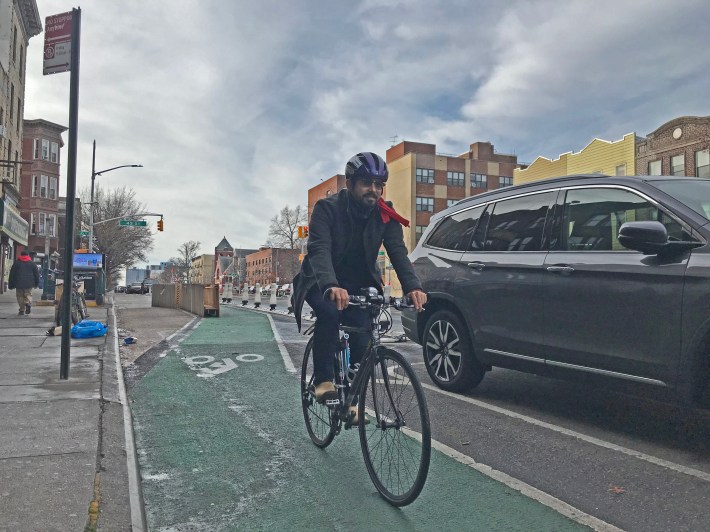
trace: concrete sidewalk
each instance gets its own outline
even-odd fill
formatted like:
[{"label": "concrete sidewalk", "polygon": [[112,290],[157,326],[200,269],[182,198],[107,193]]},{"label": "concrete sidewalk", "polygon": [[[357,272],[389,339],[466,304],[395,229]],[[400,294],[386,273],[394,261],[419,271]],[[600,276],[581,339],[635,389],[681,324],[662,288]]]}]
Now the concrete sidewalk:
[{"label": "concrete sidewalk", "polygon": [[[53,324],[54,306],[40,306],[40,290],[34,290],[35,303],[30,315],[19,315],[14,290],[0,295],[0,531],[28,531],[131,530],[131,518],[126,460],[126,443],[123,408],[119,399],[118,375],[114,334],[112,330],[104,337],[71,341],[69,379],[60,381],[61,336],[51,337],[46,333]],[[108,306],[90,308],[91,319],[112,324]]]}]

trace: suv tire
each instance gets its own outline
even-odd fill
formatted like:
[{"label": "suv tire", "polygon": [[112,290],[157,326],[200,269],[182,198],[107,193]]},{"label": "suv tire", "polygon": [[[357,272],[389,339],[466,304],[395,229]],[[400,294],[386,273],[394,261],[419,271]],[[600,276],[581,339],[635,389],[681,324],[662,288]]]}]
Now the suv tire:
[{"label": "suv tire", "polygon": [[447,391],[460,392],[469,390],[477,386],[485,375],[486,369],[475,357],[473,346],[467,328],[456,314],[450,311],[442,310],[434,313],[425,326],[423,338],[423,352],[426,368],[432,381],[439,387]]}]

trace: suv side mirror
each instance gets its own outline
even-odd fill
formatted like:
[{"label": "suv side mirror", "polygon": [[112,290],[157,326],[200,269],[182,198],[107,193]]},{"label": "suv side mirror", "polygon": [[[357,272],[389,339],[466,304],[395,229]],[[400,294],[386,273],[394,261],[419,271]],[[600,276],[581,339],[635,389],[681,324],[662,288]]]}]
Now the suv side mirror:
[{"label": "suv side mirror", "polygon": [[703,243],[694,241],[669,241],[667,231],[664,225],[657,221],[625,222],[619,229],[618,241],[625,247],[629,249],[636,250],[648,255],[657,254],[666,254],[681,253],[703,245]]}]

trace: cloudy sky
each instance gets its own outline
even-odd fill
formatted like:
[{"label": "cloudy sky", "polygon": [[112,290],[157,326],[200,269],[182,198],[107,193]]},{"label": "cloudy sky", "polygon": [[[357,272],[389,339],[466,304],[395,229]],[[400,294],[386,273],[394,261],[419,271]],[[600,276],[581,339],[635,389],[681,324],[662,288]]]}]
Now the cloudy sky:
[{"label": "cloudy sky", "polygon": [[[118,170],[97,178],[102,187],[131,186],[150,211],[164,213],[166,231],[155,234],[152,264],[176,255],[177,246],[190,239],[202,242],[201,251],[210,253],[224,235],[234,247],[257,247],[266,240],[269,221],[283,206],[307,205],[307,189],[343,170],[348,157],[362,150],[384,153],[393,138],[435,143],[439,152],[461,153],[477,140],[491,141],[499,152],[516,153],[522,162],[579,150],[595,137],[616,141],[629,132],[645,135],[679,115],[710,115],[710,33],[707,29],[710,6],[706,0],[643,1],[623,0],[568,1],[380,0],[340,1],[322,0],[121,0],[96,0],[83,4],[77,189],[86,189],[90,184],[92,139],[97,141],[97,169],[140,162],[145,168]],[[69,73],[42,76],[43,33],[31,39],[28,51],[25,118],[41,118],[68,125]],[[78,7],[69,0],[36,0],[42,19]],[[66,145],[61,175],[66,174]]]}]

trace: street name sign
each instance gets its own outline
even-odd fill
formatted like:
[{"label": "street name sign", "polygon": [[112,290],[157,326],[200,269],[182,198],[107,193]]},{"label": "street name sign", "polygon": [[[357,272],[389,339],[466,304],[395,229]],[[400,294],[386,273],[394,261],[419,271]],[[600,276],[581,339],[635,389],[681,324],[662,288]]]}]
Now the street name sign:
[{"label": "street name sign", "polygon": [[119,223],[120,226],[129,226],[140,227],[147,226],[147,221],[145,220],[120,220]]},{"label": "street name sign", "polygon": [[89,231],[81,231],[80,230],[79,235],[83,237],[84,236],[89,236]]},{"label": "street name sign", "polygon": [[71,70],[71,51],[72,29],[72,12],[64,13],[45,17],[45,34],[44,51],[43,74],[45,75],[69,71]]}]

